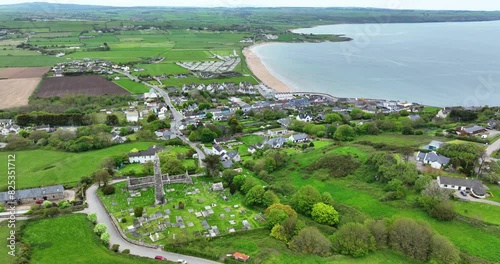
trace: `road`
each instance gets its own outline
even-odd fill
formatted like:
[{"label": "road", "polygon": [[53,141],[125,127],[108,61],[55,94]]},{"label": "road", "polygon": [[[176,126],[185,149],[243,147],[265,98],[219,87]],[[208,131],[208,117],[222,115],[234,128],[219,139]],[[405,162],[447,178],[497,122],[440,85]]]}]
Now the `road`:
[{"label": "road", "polygon": [[[491,159],[496,160],[492,158],[491,157],[495,151],[500,149],[500,140],[497,140],[494,142],[486,148],[486,152],[488,159],[489,162]],[[500,133],[500,132],[495,130],[491,130],[489,136],[492,137],[493,137]]]},{"label": "road", "polygon": [[140,82],[149,87],[155,89],[155,91],[164,98],[165,103],[167,104],[171,111],[174,118],[171,123],[171,127],[170,130],[176,134],[180,139],[194,149],[197,153],[199,161],[199,167],[205,167],[203,160],[206,156],[204,152],[199,148],[196,143],[192,142],[182,134],[179,130],[179,128],[184,118],[183,114],[176,109],[172,103],[170,98],[167,92],[157,86],[144,82],[140,81],[136,76],[134,76],[127,72],[119,70],[113,70],[116,72],[122,74],[126,76],[133,81]]},{"label": "road", "polygon": [[[122,238],[112,221],[106,210],[101,203],[97,195],[97,185],[92,185],[86,192],[88,206],[89,207],[82,212],[89,213],[96,213],[97,217],[97,222],[105,224],[110,235],[110,244],[119,244],[121,249],[130,249],[130,254],[144,257],[153,258],[156,256],[162,256],[167,258],[168,260],[175,261],[179,259],[184,259],[190,264],[215,264],[220,262],[212,261],[190,256],[183,255],[175,253],[167,252],[157,249],[139,246],[131,243]],[[124,181],[125,180],[119,180],[117,181],[113,181],[113,183]]]},{"label": "road", "polygon": [[498,202],[493,201],[484,199],[480,199],[472,197],[469,193],[465,197],[461,195],[460,191],[456,191],[455,193],[454,191],[454,196],[455,196],[461,200],[463,200],[473,202],[477,202],[482,203],[489,204],[497,206],[500,206],[500,203]]}]

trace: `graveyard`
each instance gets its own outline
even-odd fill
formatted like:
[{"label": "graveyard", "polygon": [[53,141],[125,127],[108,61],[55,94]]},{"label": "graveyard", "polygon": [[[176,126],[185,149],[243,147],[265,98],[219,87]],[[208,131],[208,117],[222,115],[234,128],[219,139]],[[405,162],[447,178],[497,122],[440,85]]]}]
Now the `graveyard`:
[{"label": "graveyard", "polygon": [[[262,227],[264,222],[263,214],[245,207],[242,203],[244,196],[238,193],[231,195],[228,189],[222,189],[221,184],[214,184],[213,178],[201,177],[192,177],[193,184],[180,183],[164,185],[165,199],[165,205],[155,205],[155,191],[153,187],[130,190],[127,186],[127,182],[121,182],[114,185],[116,189],[115,193],[107,196],[99,192],[100,197],[108,211],[118,222],[122,231],[131,239],[153,244],[159,244],[172,243],[176,241],[187,241],[202,237],[213,237]],[[138,207],[143,207],[142,216],[136,217],[133,210]]]}]

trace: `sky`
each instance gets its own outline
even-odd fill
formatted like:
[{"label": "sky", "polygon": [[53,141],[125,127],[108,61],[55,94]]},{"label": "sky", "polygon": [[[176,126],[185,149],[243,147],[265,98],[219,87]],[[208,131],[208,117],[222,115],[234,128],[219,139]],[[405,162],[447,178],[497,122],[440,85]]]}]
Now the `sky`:
[{"label": "sky", "polygon": [[35,0],[31,1],[23,0],[0,0],[0,4],[13,4],[27,2],[40,2],[63,3],[99,5],[122,6],[188,6],[211,7],[238,7],[242,6],[263,7],[293,6],[300,7],[369,7],[399,9],[417,9],[440,10],[500,10],[500,0],[162,0],[108,0],[104,1],[100,0]]}]

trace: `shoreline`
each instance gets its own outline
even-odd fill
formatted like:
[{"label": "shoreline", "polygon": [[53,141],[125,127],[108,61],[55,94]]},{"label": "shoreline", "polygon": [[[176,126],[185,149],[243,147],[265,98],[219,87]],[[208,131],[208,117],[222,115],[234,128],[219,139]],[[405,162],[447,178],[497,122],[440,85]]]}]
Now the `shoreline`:
[{"label": "shoreline", "polygon": [[251,49],[261,46],[271,44],[280,43],[278,42],[265,42],[252,45],[244,48],[242,52],[245,57],[246,62],[248,67],[255,77],[261,81],[265,85],[279,93],[293,92],[293,89],[287,85],[274,75],[270,71],[266,66],[261,60],[260,57]]}]

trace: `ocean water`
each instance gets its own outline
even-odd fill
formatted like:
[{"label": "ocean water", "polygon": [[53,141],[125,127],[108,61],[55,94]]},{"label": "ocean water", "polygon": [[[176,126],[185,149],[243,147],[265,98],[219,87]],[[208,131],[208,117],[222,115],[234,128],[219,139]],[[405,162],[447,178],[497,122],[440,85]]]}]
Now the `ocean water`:
[{"label": "ocean water", "polygon": [[351,37],[354,41],[338,43],[307,43],[273,44],[258,46],[253,49],[272,74],[296,91],[326,92],[339,97],[391,99],[437,106],[484,106],[500,106],[500,21],[490,22],[402,24],[384,24],[336,25],[296,30],[295,32],[321,34],[341,34]]}]

